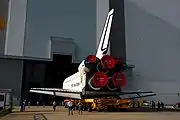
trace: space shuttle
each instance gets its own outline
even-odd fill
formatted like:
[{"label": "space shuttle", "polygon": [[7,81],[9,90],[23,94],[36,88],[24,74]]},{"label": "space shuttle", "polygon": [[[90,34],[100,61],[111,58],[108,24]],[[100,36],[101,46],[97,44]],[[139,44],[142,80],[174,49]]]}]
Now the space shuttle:
[{"label": "space shuttle", "polygon": [[126,92],[122,91],[122,87],[124,86],[126,82],[126,78],[123,72],[125,66],[122,60],[119,58],[112,57],[111,55],[108,55],[109,42],[109,38],[113,19],[114,13],[114,9],[113,9],[109,11],[109,12],[106,19],[98,47],[96,53],[96,55],[88,55],[80,64],[78,68],[78,72],[68,77],[64,80],[62,89],[58,88],[32,88],[28,91],[35,93],[45,94],[49,95],[58,96],[75,99],[96,98],[101,97],[112,96],[116,97],[127,96],[129,97],[123,97],[126,99],[144,97],[157,95],[151,91],[145,92]]}]

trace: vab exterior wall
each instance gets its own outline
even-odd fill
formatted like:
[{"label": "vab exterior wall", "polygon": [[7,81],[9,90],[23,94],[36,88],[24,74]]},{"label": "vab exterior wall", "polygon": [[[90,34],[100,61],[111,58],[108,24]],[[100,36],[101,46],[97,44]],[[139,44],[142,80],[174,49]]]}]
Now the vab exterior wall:
[{"label": "vab exterior wall", "polygon": [[[134,78],[128,84],[132,90],[137,90],[141,89],[142,91],[151,90],[160,94],[153,98],[156,100],[163,100],[167,103],[173,103],[179,100],[176,92],[180,92],[179,87],[180,84],[178,71],[180,66],[179,61],[180,57],[178,53],[179,49],[178,43],[179,44],[180,33],[179,13],[178,15],[179,7],[179,2],[176,0],[150,0],[124,0],[124,6],[118,6],[116,10],[124,7],[125,11],[125,15],[124,15],[119,12],[114,13],[120,17],[116,17],[116,22],[123,16],[125,16],[125,33],[127,35],[122,37],[123,33],[122,25],[115,25],[111,39],[113,39],[111,51],[113,55],[119,55],[119,53],[126,57],[128,63],[135,65],[134,74]],[[49,41],[51,36],[68,38],[72,38],[76,46],[77,61],[81,60],[89,54],[94,54],[95,52],[98,41],[99,35],[101,32],[106,14],[109,9],[108,4],[110,3],[111,9],[114,0],[102,2],[105,0],[88,0],[90,1],[78,0],[75,1],[69,0],[17,0],[8,0],[11,1],[8,5],[9,7],[8,11],[9,13],[7,30],[6,35],[6,41],[0,41],[6,44],[1,46],[5,48],[3,52],[6,55],[35,57],[40,58],[49,58],[49,53],[50,45]],[[19,65],[12,62],[8,63],[8,59],[6,62],[12,66],[7,67],[10,71],[11,75],[14,75],[13,70],[18,69],[20,70],[21,66],[20,65],[10,69],[13,65],[10,64]],[[3,75],[3,78],[9,79],[9,75]],[[16,76],[13,80],[19,80],[22,78]],[[126,54],[122,49],[126,49]],[[120,4],[117,1],[116,5]],[[125,45],[124,47],[120,45]],[[125,38],[126,42],[124,43]]]},{"label": "vab exterior wall", "polygon": [[[27,57],[31,59],[38,58],[45,59],[49,58],[52,51],[61,51],[61,49],[65,50],[61,44],[61,47],[56,44],[50,40],[52,37],[56,37],[71,39],[73,40],[75,47],[75,51],[77,56],[75,61],[79,62],[83,59],[89,54],[94,54],[96,51],[96,46],[99,42],[101,32],[104,25],[105,19],[107,14],[109,10],[109,0],[89,0],[91,1],[78,0],[74,1],[70,0],[14,0],[4,0],[6,4],[6,12],[2,13],[2,14],[7,16],[7,24],[6,29],[4,36],[5,39],[0,39],[1,46],[0,51],[3,54],[0,57],[9,56],[10,58],[15,56],[18,60],[12,59],[0,59],[0,71],[1,75],[0,88],[11,88],[15,90],[14,94],[17,98],[16,104],[19,101],[21,92],[22,76],[23,61],[18,58],[25,58]],[[52,45],[57,45],[55,46],[49,47]],[[70,51],[64,51],[67,52],[72,52]],[[2,1],[0,1],[1,6]]]},{"label": "vab exterior wall", "polygon": [[[8,15],[8,0],[1,0],[0,3],[0,17],[5,21],[3,22],[7,21]],[[3,55],[4,53],[5,44],[6,34],[6,28],[2,29],[0,29],[0,55]]]},{"label": "vab exterior wall", "polygon": [[77,1],[67,0],[28,0],[27,7],[27,12],[26,29],[24,49],[24,55],[27,56],[37,57],[48,58],[47,51],[46,53],[48,46],[48,42],[51,36],[58,37],[71,38],[73,39],[76,46],[77,60],[78,61],[82,60],[85,57],[90,53],[94,53],[95,52],[96,40],[96,0],[85,1],[83,0],[75,0]]},{"label": "vab exterior wall", "polygon": [[[34,58],[49,59],[52,51],[51,50],[51,37],[58,37],[72,39],[76,47],[76,61],[80,61],[88,55],[86,54],[94,54],[96,51],[96,46],[99,42],[100,35],[102,30],[107,13],[109,10],[109,0],[93,0],[89,1],[79,0],[74,1],[68,0],[23,0],[9,0],[8,7],[8,11],[7,16],[8,14],[7,24],[6,39],[4,45],[5,46],[3,50],[0,51],[4,52],[4,55],[13,56],[24,58]],[[60,52],[63,48],[59,48]]]},{"label": "vab exterior wall", "polygon": [[0,88],[3,89],[12,89],[14,90],[13,95],[14,98],[18,98],[16,99],[14,99],[14,103],[18,105],[19,105],[20,98],[21,94],[21,88],[23,68],[23,60],[19,60],[7,59],[0,59]]},{"label": "vab exterior wall", "polygon": [[131,82],[132,89],[151,90],[159,94],[152,99],[158,100],[162,100],[166,103],[172,104],[179,101],[179,97],[177,94],[180,90],[179,71],[180,65],[179,60],[180,62],[180,55],[178,54],[180,42],[180,29],[179,24],[180,24],[179,20],[180,16],[177,14],[180,9],[178,5],[179,5],[179,1],[172,0],[168,2],[168,0],[150,0],[152,1],[146,0],[125,0],[125,18],[126,22],[125,26],[126,34],[126,54],[128,63],[135,65],[134,74],[134,78]]},{"label": "vab exterior wall", "polygon": [[4,55],[13,56],[23,56],[24,38],[25,25],[26,17],[26,8],[27,0],[6,0],[10,2],[8,2],[8,13],[7,26],[5,44]]}]

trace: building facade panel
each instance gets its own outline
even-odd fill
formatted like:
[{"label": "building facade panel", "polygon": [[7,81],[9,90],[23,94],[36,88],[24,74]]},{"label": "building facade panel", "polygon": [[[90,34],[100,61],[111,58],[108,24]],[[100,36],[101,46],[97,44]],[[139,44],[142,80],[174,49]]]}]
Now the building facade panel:
[{"label": "building facade panel", "polygon": [[[180,29],[171,24],[161,17],[154,14],[150,11],[144,7],[139,7],[139,5],[135,3],[136,0],[130,1],[125,1],[125,19],[126,19],[125,23],[126,29],[125,27],[126,33],[126,48],[127,62],[135,65],[134,72],[134,79],[131,84],[134,84],[134,88],[144,90],[151,90],[160,94],[153,98],[156,100],[162,100],[166,103],[173,103],[179,101],[179,96],[176,95],[180,91],[179,87],[180,83],[179,78],[179,70],[180,66],[179,62],[180,60],[180,56],[177,51],[180,51],[179,47]],[[163,13],[167,17],[172,15],[167,12]],[[154,8],[154,4],[148,4],[153,8]],[[160,8],[155,10],[161,10],[161,6]],[[176,9],[180,9],[177,6]],[[153,3],[156,4],[156,2]],[[159,11],[156,12],[159,13]],[[171,8],[166,8],[169,9]]]},{"label": "building facade panel", "polygon": [[30,56],[37,57],[48,58],[48,54],[46,51],[47,48],[49,48],[48,40],[49,40],[51,36],[70,38],[74,39],[75,43],[77,46],[77,61],[79,61],[83,59],[87,54],[96,52],[95,51],[96,41],[96,0],[87,1],[81,0],[71,1],[73,0],[59,0],[61,1],[55,0],[54,1],[48,0],[28,0],[27,16],[26,25],[26,32],[24,48],[24,56]]},{"label": "building facade panel", "polygon": [[126,55],[125,38],[125,28],[124,11],[124,0],[110,0],[110,9],[114,8],[115,10],[112,26],[111,32],[110,35],[110,50],[112,55],[117,57],[121,57],[125,59],[126,61]]},{"label": "building facade panel", "polygon": [[4,29],[2,29],[4,28],[0,29],[0,55],[4,55],[5,42],[6,36],[6,24],[8,17],[8,0],[1,0],[0,3],[0,15],[1,23],[0,24],[1,24],[5,23]]},{"label": "building facade panel", "polygon": [[5,46],[5,50],[4,55],[17,56],[23,56],[24,38],[25,26],[26,16],[26,12],[27,0],[9,0],[8,16],[7,27],[6,35]]},{"label": "building facade panel", "polygon": [[[74,61],[79,62],[90,54],[94,54],[98,45],[106,17],[107,13],[110,9],[115,8],[115,12],[110,39],[111,47],[110,51],[112,55],[126,58],[127,64],[135,64],[134,73],[131,71],[128,73],[130,77],[127,83],[126,89],[132,90],[153,91],[159,93],[156,97],[153,97],[154,100],[162,100],[166,103],[175,103],[180,98],[176,95],[180,90],[178,86],[180,85],[179,76],[180,57],[178,53],[179,49],[180,27],[178,11],[180,11],[179,7],[177,7],[178,2],[174,0],[163,2],[164,6],[161,6],[162,0],[157,1],[153,0],[149,1],[141,0],[89,0],[90,1],[78,0],[74,1],[70,0],[11,0],[7,5],[7,1],[3,0],[5,5],[3,9],[3,13],[0,6],[0,14],[8,18],[7,30],[6,35],[0,34],[0,54],[25,57],[33,58],[52,59],[52,53],[69,54],[73,54]],[[19,100],[21,84],[23,60],[18,60],[0,59],[1,83],[0,88],[11,88],[16,89],[18,98]],[[56,40],[51,40],[52,37],[63,38],[71,38],[73,44]],[[42,72],[40,74],[45,74],[45,65],[40,65],[35,69]],[[33,76],[34,81],[41,78],[43,81],[43,75],[38,77],[38,74]],[[31,76],[29,72],[28,76]],[[7,11],[7,6],[9,7]]]},{"label": "building facade panel", "polygon": [[155,16],[160,18],[166,22],[167,22],[173,26],[176,27],[180,28],[180,17],[179,13],[180,11],[179,7],[180,1],[176,0],[149,0],[151,1],[147,0],[127,0],[135,4],[139,7],[143,9],[147,12],[154,15]]},{"label": "building facade panel", "polygon": [[97,48],[99,43],[102,32],[105,22],[107,15],[107,14],[109,11],[109,0],[96,0],[96,43],[97,47],[95,48]]},{"label": "building facade panel", "polygon": [[23,60],[19,60],[7,59],[0,59],[0,74],[1,72],[0,79],[0,88],[3,89],[13,89],[14,93],[13,91],[13,97],[18,99],[16,99],[14,100],[15,104],[19,104],[19,102],[21,94],[21,88],[22,78],[23,64]]}]

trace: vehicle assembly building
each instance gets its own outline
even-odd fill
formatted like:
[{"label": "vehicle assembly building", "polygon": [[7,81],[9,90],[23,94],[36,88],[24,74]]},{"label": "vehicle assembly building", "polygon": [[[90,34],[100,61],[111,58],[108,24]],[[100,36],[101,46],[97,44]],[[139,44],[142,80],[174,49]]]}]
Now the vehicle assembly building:
[{"label": "vehicle assembly building", "polygon": [[158,1],[154,0],[149,1],[145,0],[77,0],[75,1],[69,0],[2,0],[0,2],[0,85],[0,89],[13,89],[14,99],[18,104],[21,99],[28,99],[29,95],[28,90],[32,87],[62,87],[62,81],[69,75],[77,71],[77,67],[81,61],[90,54],[95,54],[99,41],[106,16],[110,9],[114,8],[115,12],[110,37],[110,49],[109,53],[114,56],[124,58],[127,64],[135,66],[127,71],[127,84],[125,88],[126,90],[153,91],[159,95],[146,99],[161,100],[168,104],[172,104],[179,101],[178,93],[180,92],[179,85],[179,61],[180,57],[177,53],[179,49],[178,45],[180,36],[180,28],[178,11],[179,9],[178,2],[174,0],[169,1],[159,0]]}]

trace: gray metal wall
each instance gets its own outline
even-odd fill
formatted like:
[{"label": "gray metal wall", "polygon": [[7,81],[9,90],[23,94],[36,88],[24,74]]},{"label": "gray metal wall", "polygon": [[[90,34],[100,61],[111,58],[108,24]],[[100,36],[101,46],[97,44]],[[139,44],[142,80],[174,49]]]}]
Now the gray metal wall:
[{"label": "gray metal wall", "polygon": [[9,1],[8,8],[8,15],[7,28],[6,35],[5,46],[4,55],[13,56],[19,56],[17,57],[23,56],[23,53],[24,37],[25,23],[26,19],[26,8],[27,0],[7,0]]},{"label": "gray metal wall", "polygon": [[[0,17],[2,17],[7,23],[8,13],[8,0],[1,0],[0,3]],[[2,29],[4,30],[0,30],[0,55],[3,55],[4,53],[5,44],[6,34],[6,29]]]},{"label": "gray metal wall", "polygon": [[107,14],[109,11],[109,0],[96,0],[96,46],[98,46],[99,42],[102,32],[105,22],[107,15]]},{"label": "gray metal wall", "polygon": [[149,1],[141,0],[125,0],[125,4],[126,34],[126,54],[128,63],[135,65],[134,74],[134,78],[131,82],[132,89],[151,90],[160,94],[153,98],[156,100],[162,100],[166,103],[174,103],[180,100],[180,97],[176,95],[180,91],[179,70],[180,66],[179,62],[180,60],[180,56],[178,53],[180,50],[179,46],[180,44],[179,40],[180,38],[179,20],[180,16],[179,17],[178,11],[180,11],[178,1],[173,0],[169,1],[161,0],[153,0]]},{"label": "gray metal wall", "polygon": [[75,39],[74,40],[75,45],[76,43],[77,61],[81,60],[87,56],[88,54],[96,52],[95,51],[96,41],[96,0],[88,0],[90,1],[78,0],[75,1],[69,0],[28,0],[27,9],[26,31],[24,49],[24,54],[25,56],[36,57],[48,58],[48,55],[47,50],[51,36],[69,38]]},{"label": "gray metal wall", "polygon": [[[0,36],[0,53],[2,53],[2,57],[6,58],[6,57],[19,59],[20,58],[25,59],[23,58],[36,59],[34,58],[49,59],[51,56],[52,52],[59,53],[67,54],[72,53],[74,61],[79,62],[83,59],[88,55],[96,53],[96,46],[99,42],[100,37],[105,20],[107,14],[109,10],[109,0],[88,0],[90,1],[78,0],[74,1],[70,0],[9,0],[3,0],[3,7],[0,11],[4,11],[6,12],[0,13],[7,17],[7,32]],[[0,59],[0,80],[0,88],[11,88],[16,90],[15,94],[20,100],[21,84],[22,76],[23,60],[7,59]],[[62,45],[62,41],[67,39],[71,39],[73,44],[69,45],[64,42]],[[61,40],[55,39],[53,38],[60,38]]]},{"label": "gray metal wall", "polygon": [[3,89],[14,89],[15,91],[13,93],[14,97],[17,97],[17,100],[13,101],[16,103],[14,104],[19,104],[19,102],[21,94],[21,89],[22,77],[23,61],[24,60],[20,60],[6,59],[0,59],[0,88]]},{"label": "gray metal wall", "polygon": [[115,9],[114,17],[113,20],[112,27],[110,35],[110,47],[111,51],[110,49],[112,55],[117,57],[121,57],[125,59],[126,61],[126,50],[125,45],[126,47],[125,42],[125,27],[124,10],[124,0],[109,0],[110,2],[110,9]]},{"label": "gray metal wall", "polygon": [[[91,1],[77,0],[75,1],[69,0],[15,0],[17,1],[12,0],[4,0],[5,2],[10,1],[6,5],[8,8],[8,12],[4,15],[8,16],[7,21],[7,27],[6,38],[3,44],[3,40],[1,40],[2,55],[14,58],[43,59],[48,60],[46,59],[51,59],[51,55],[55,48],[58,48],[58,44],[57,46],[52,46],[52,42],[51,37],[56,37],[72,39],[75,47],[75,55],[76,60],[73,60],[78,62],[85,58],[89,54],[94,54],[96,51],[96,47],[99,42],[100,37],[105,20],[107,14],[109,10],[109,0],[89,0]],[[57,49],[55,51],[61,52],[66,49],[59,47],[58,51]]]}]

